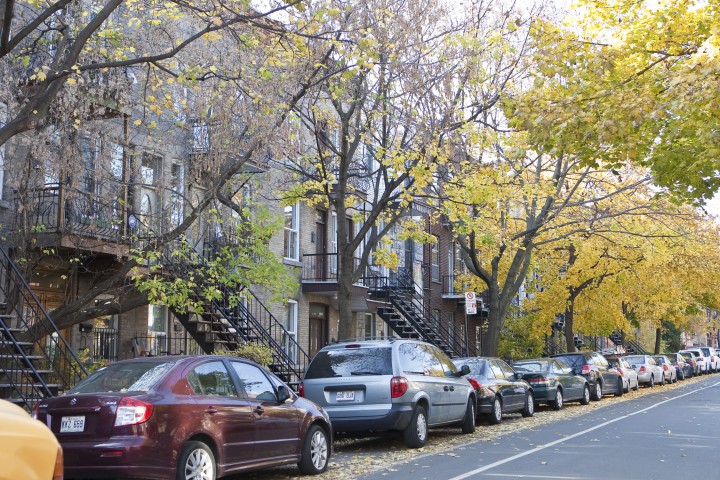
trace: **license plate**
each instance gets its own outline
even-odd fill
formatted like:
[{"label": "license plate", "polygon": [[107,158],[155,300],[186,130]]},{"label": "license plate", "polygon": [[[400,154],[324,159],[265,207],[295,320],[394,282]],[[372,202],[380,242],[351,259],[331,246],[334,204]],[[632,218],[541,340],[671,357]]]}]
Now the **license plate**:
[{"label": "license plate", "polygon": [[336,401],[354,401],[355,397],[355,392],[353,391],[338,391],[336,395]]},{"label": "license plate", "polygon": [[61,421],[60,432],[61,433],[84,432],[85,418],[84,416],[71,416],[69,417],[62,417]]}]

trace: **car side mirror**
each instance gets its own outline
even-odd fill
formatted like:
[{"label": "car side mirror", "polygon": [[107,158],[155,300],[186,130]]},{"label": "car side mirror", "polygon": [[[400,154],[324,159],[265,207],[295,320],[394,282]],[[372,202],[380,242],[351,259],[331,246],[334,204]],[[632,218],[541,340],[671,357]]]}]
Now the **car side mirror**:
[{"label": "car side mirror", "polygon": [[467,364],[461,366],[459,370],[452,375],[459,378],[466,375],[472,372]]},{"label": "car side mirror", "polygon": [[285,385],[280,385],[277,390],[277,395],[279,403],[283,403],[287,401],[287,400],[292,397],[288,389]]}]

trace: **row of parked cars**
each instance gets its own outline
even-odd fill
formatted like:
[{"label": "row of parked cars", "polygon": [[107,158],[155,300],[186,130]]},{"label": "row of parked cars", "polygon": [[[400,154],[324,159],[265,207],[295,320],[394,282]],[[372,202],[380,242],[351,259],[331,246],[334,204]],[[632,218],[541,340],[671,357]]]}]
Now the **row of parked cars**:
[{"label": "row of parked cars", "polygon": [[464,434],[474,432],[478,418],[498,424],[506,413],[518,412],[527,418],[534,415],[536,405],[544,403],[559,411],[568,401],[586,404],[607,394],[620,395],[643,384],[649,387],[720,369],[720,357],[708,346],[661,356],[636,355],[608,358],[593,352],[578,352],[509,363],[501,359],[477,357],[451,359],[435,346],[417,340],[388,339],[340,343],[323,348],[309,364],[298,395],[272,373],[249,361],[227,356],[185,356],[147,357],[112,363],[90,375],[66,394],[37,404],[34,416],[48,427],[63,448],[57,456],[57,443],[48,449],[57,480],[59,464],[66,477],[130,477],[164,479],[210,480],[233,473],[271,466],[296,463],[303,474],[318,474],[327,470],[336,434],[364,435],[400,431],[408,448],[422,447],[428,440],[428,428],[456,425]]}]

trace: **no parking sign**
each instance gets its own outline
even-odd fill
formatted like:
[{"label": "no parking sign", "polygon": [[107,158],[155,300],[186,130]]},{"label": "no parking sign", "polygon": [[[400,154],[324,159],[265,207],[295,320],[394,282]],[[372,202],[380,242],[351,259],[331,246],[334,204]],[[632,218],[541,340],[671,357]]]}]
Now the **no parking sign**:
[{"label": "no parking sign", "polygon": [[465,292],[464,297],[465,295],[465,313],[468,315],[472,315],[477,314],[477,305],[476,296],[475,292]]}]

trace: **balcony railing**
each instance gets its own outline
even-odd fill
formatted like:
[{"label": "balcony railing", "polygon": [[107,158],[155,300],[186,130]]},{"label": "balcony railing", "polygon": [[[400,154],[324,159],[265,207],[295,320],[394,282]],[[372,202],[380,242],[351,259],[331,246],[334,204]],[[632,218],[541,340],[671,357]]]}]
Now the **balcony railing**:
[{"label": "balcony railing", "polygon": [[455,281],[458,277],[455,275],[444,275],[442,278],[442,295],[445,297],[463,297],[465,292],[469,287],[462,285],[458,287],[456,286]]},{"label": "balcony railing", "polygon": [[[338,279],[338,253],[320,253],[318,254],[303,254],[302,282],[336,282]],[[369,286],[368,284],[371,280],[379,275],[379,268],[370,264],[365,269],[364,273],[361,277],[355,284],[358,285]],[[361,258],[353,257],[353,271],[357,270],[361,262]]]},{"label": "balcony railing", "polygon": [[[27,198],[22,199],[16,194],[17,211],[28,211],[27,217],[17,216],[17,227],[23,226],[29,228],[38,233],[72,233],[80,236],[98,238],[120,243],[125,235],[126,212],[121,206],[120,198],[112,196],[103,196],[74,189],[66,188],[59,184],[49,184],[42,188],[32,190]],[[23,208],[19,208],[23,202],[28,202]]]}]

